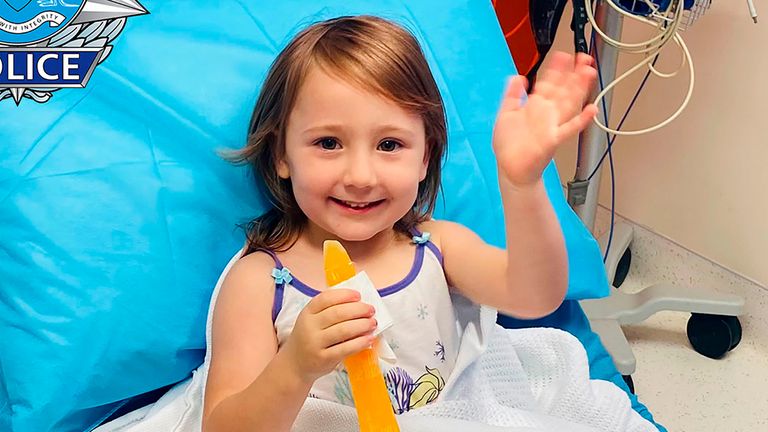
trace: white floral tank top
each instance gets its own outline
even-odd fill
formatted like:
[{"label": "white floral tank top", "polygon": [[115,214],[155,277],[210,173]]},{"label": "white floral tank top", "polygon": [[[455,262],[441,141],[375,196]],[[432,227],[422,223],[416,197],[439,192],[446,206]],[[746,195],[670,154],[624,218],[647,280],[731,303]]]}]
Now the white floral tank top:
[{"label": "white floral tank top", "polygon": [[[397,359],[393,361],[379,360],[395,413],[401,414],[437,400],[445,385],[445,378],[449,377],[453,369],[459,347],[459,332],[455,313],[442,264],[442,255],[438,249],[429,239],[429,233],[413,232],[414,256],[410,272],[398,283],[377,290],[395,323],[381,334],[381,338],[386,341]],[[273,320],[277,335],[278,345],[282,346],[291,333],[299,313],[314,296],[320,292],[303,283],[283,265],[274,253],[267,251],[273,258],[276,266],[272,273],[276,286],[273,308]],[[310,397],[331,401],[350,406],[354,406],[347,374],[342,365],[336,370],[318,379],[310,390]]]}]

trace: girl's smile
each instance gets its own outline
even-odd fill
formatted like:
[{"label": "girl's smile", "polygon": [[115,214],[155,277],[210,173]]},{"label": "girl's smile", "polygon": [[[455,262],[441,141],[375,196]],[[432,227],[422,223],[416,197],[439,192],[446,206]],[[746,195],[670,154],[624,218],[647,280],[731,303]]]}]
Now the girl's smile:
[{"label": "girl's smile", "polygon": [[365,214],[373,210],[379,206],[385,203],[385,199],[364,202],[360,202],[343,200],[337,198],[331,197],[330,200],[336,204],[344,210],[353,214]]}]

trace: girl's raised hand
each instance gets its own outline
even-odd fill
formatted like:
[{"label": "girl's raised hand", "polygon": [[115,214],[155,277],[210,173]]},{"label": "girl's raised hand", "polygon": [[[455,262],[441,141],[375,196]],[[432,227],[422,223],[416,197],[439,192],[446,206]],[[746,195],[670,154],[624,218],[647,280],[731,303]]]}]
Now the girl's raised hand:
[{"label": "girl's raised hand", "polygon": [[521,75],[510,78],[497,118],[493,133],[493,145],[500,171],[513,186],[522,188],[536,183],[558,147],[585,128],[598,112],[594,104],[583,105],[597,75],[592,58],[585,54],[579,54],[575,57],[564,52],[554,52],[542,71],[526,103],[522,103],[526,81]]},{"label": "girl's raised hand", "polygon": [[332,371],[345,358],[370,346],[376,339],[371,335],[378,325],[373,317],[375,312],[373,307],[360,301],[360,293],[346,289],[334,289],[321,292],[311,300],[299,315],[292,332],[282,349],[289,358],[299,378],[313,384],[316,379]]}]

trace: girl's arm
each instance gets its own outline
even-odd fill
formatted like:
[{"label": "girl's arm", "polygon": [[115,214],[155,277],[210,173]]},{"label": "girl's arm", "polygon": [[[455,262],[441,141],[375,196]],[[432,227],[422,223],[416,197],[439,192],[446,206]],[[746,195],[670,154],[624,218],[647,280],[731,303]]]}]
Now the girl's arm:
[{"label": "girl's arm", "polygon": [[312,383],[302,382],[283,356],[277,354],[277,342],[271,318],[274,283],[269,275],[273,264],[271,258],[261,253],[254,253],[243,258],[234,265],[221,288],[214,313],[212,332],[212,355],[205,393],[203,424],[203,431],[289,431],[308,393]]},{"label": "girl's arm", "polygon": [[434,226],[444,257],[444,266],[449,283],[472,300],[521,318],[536,318],[549,314],[561,304],[568,286],[568,263],[564,240],[558,220],[547,196],[541,175],[558,147],[587,126],[597,112],[594,105],[583,106],[583,102],[596,76],[591,57],[582,54],[578,58],[562,53],[553,53],[551,62],[544,70],[526,104],[520,104],[525,84],[523,77],[513,77],[508,87],[494,127],[493,145],[497,160],[506,231],[507,250],[502,250],[488,245],[468,229],[457,224],[439,222]]},{"label": "girl's arm", "polygon": [[462,225],[445,221],[431,222],[425,226],[425,230],[432,231],[444,257],[444,267],[449,284],[476,303],[487,305],[513,316],[530,319],[548,315],[560,305],[566,292],[568,280],[568,260],[559,223],[547,196],[542,181],[525,190],[514,189],[501,179],[501,188],[504,205],[507,251],[489,245],[473,232]]},{"label": "girl's arm", "polygon": [[223,283],[214,311],[212,334],[212,357],[206,385],[203,418],[203,432],[267,431],[281,432],[290,430],[315,380],[331,371],[346,357],[370,346],[374,339],[371,334],[376,326],[373,307],[360,302],[360,294],[354,291],[339,289],[325,291],[314,297],[299,315],[291,335],[279,350],[271,315],[274,295],[274,282],[269,275],[273,266],[271,258],[261,253],[254,253],[243,258],[234,265]]}]

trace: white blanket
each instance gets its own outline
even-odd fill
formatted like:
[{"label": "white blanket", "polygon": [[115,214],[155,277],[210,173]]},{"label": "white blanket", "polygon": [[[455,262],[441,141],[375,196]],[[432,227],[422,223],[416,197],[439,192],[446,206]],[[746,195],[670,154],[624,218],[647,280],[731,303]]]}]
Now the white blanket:
[{"label": "white blanket", "polygon": [[[495,324],[495,312],[460,300],[456,303],[462,331],[462,339],[456,366],[438,400],[429,405],[398,416],[401,431],[480,432],[512,431],[516,432],[551,431],[588,432],[604,431],[617,432],[656,432],[656,428],[633,410],[626,393],[610,382],[590,379],[586,352],[576,338],[560,330],[539,328],[515,330],[505,330]],[[97,428],[93,432],[200,432],[204,389],[210,357],[210,348],[203,365],[198,368],[190,379],[174,387],[156,403],[133,412]],[[319,431],[350,432],[358,430],[354,408],[308,397],[294,425],[293,431]],[[208,317],[207,342],[209,349],[211,342],[210,323],[218,292],[224,277],[239,256],[239,251],[222,273],[211,300]]]}]

